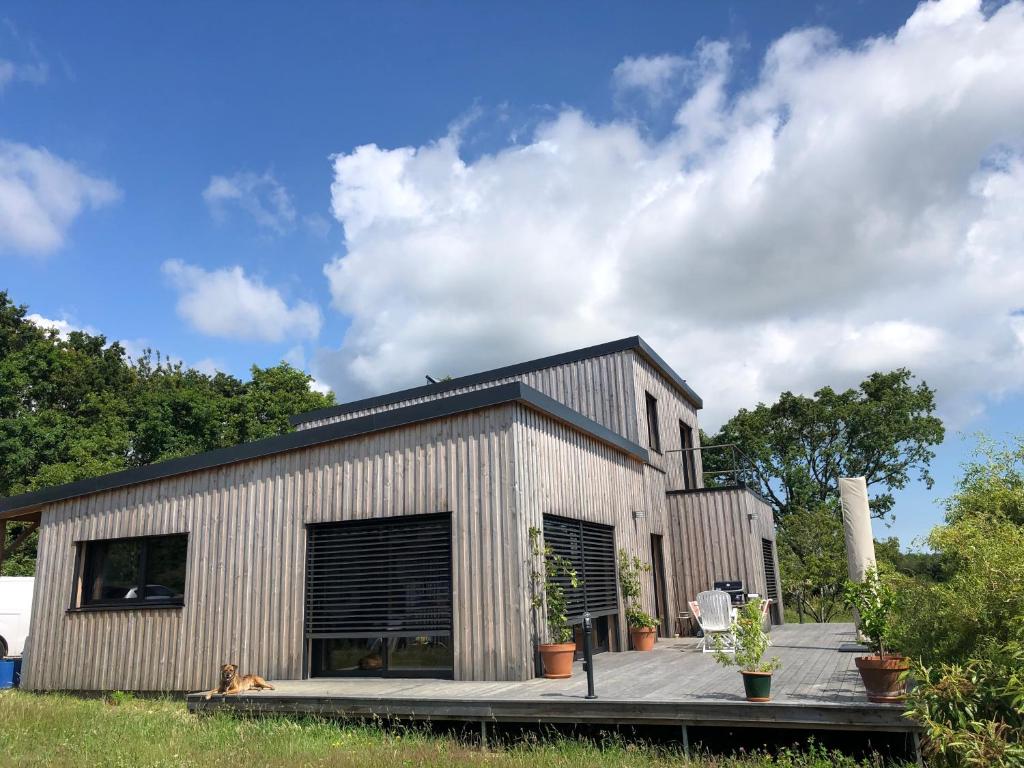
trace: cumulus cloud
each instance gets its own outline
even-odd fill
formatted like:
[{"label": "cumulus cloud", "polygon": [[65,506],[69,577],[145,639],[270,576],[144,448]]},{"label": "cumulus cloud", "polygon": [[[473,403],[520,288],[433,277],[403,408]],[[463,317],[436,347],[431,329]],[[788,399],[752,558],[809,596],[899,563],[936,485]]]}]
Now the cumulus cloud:
[{"label": "cumulus cloud", "polygon": [[76,218],[86,209],[95,209],[116,201],[120,195],[118,188],[112,182],[85,174],[73,164],[50,153],[46,149],[0,140],[0,252],[11,251],[39,254],[49,253],[63,245],[69,228]]},{"label": "cumulus cloud", "polygon": [[203,193],[203,198],[213,216],[222,221],[232,207],[250,215],[260,228],[278,234],[283,234],[294,226],[297,215],[288,190],[269,172],[258,174],[247,172],[239,172],[229,176],[213,176]]},{"label": "cumulus cloud", "polygon": [[175,259],[164,262],[162,270],[179,293],[177,311],[193,328],[206,335],[235,339],[278,342],[288,338],[315,338],[319,333],[322,320],[319,307],[305,301],[298,301],[289,306],[277,289],[267,286],[257,278],[247,276],[240,266],[222,269],[208,270]]},{"label": "cumulus cloud", "polygon": [[37,326],[49,330],[56,331],[59,337],[66,340],[72,332],[79,331],[92,335],[100,335],[97,330],[89,326],[81,326],[69,320],[66,316],[60,319],[49,318],[37,313],[26,314],[25,319]]},{"label": "cumulus cloud", "polygon": [[625,57],[612,71],[612,81],[615,88],[621,92],[638,91],[655,100],[660,100],[668,95],[669,88],[686,68],[688,59],[677,55],[664,54],[655,56]]},{"label": "cumulus cloud", "polygon": [[[635,333],[643,335],[706,397],[708,425],[783,390],[810,391],[822,384],[850,385],[872,370],[906,365],[939,388],[945,415],[964,419],[985,400],[1024,386],[1024,117],[1024,4],[1012,1],[987,14],[976,0],[923,3],[896,33],[845,46],[827,29],[799,29],[773,41],[753,82],[736,86],[726,43],[705,42],[685,60],[687,80],[671,131],[658,137],[637,122],[597,122],[569,107],[536,129],[530,140],[468,162],[460,156],[458,133],[418,147],[362,146],[333,158],[332,209],[344,229],[346,252],[325,267],[334,306],[351,320],[340,349],[320,351],[318,374],[346,397],[417,383],[425,372],[461,373]],[[656,85],[667,64],[648,68],[627,59],[616,79]]]}]

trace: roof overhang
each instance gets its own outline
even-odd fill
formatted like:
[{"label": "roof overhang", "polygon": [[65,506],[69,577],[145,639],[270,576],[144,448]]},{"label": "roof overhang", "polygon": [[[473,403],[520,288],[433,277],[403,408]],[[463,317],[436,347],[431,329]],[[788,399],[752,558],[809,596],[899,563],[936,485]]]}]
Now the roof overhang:
[{"label": "roof overhang", "polygon": [[655,367],[674,388],[697,409],[703,408],[703,399],[639,336],[633,336],[602,344],[452,379],[434,384],[429,384],[345,403],[292,416],[289,420],[292,425],[350,414],[355,412],[377,408],[424,397],[435,396],[467,387],[518,376],[553,367],[629,350],[636,351]]},{"label": "roof overhang", "polygon": [[574,410],[521,382],[513,382],[438,399],[260,440],[51,487],[0,500],[0,520],[24,517],[46,504],[220,466],[402,427],[426,421],[437,420],[467,412],[512,403],[520,403],[584,433],[640,462],[648,461],[647,450]]}]

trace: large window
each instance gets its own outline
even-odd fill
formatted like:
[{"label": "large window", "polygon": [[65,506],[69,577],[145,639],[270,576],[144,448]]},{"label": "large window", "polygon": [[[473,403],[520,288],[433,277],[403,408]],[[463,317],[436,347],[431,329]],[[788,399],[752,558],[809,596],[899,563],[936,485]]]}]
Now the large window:
[{"label": "large window", "polygon": [[682,421],[679,422],[680,430],[681,454],[683,473],[683,489],[693,489],[697,487],[696,470],[696,457],[694,449],[694,441],[693,430],[689,425]]},{"label": "large window", "polygon": [[83,542],[81,546],[82,568],[82,585],[78,607],[100,606],[115,607],[147,607],[164,605],[181,606],[184,600],[188,535],[175,535]]},{"label": "large window", "polygon": [[648,446],[657,453],[661,453],[661,445],[658,418],[657,399],[648,392],[645,393],[646,399],[646,410],[648,429]]}]

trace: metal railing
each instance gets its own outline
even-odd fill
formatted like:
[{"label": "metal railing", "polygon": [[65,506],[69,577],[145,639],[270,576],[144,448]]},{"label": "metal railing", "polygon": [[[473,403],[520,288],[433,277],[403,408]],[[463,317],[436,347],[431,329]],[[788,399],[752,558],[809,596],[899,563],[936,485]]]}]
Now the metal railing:
[{"label": "metal railing", "polygon": [[735,442],[691,448],[665,450],[669,490],[691,489],[705,487],[744,487],[752,484],[753,472],[753,463]]}]

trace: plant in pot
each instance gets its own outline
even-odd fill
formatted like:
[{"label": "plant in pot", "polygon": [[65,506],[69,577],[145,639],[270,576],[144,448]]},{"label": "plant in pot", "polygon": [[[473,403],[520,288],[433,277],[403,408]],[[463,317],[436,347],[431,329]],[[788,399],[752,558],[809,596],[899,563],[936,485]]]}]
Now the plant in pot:
[{"label": "plant in pot", "polygon": [[649,651],[653,649],[656,638],[656,634],[660,621],[644,611],[638,604],[641,597],[641,575],[651,571],[651,565],[635,556],[631,557],[625,549],[619,549],[619,579],[620,587],[626,607],[626,619],[630,634],[632,648],[636,651]]},{"label": "plant in pot", "polygon": [[892,630],[891,622],[896,600],[896,594],[889,581],[881,576],[876,568],[869,568],[862,582],[847,581],[844,593],[847,605],[856,611],[861,632],[874,654],[855,658],[855,662],[859,671],[870,701],[876,703],[886,703],[902,701],[906,694],[906,674],[909,669],[909,660],[887,646]]},{"label": "plant in pot", "polygon": [[768,634],[764,631],[761,607],[761,599],[756,598],[749,601],[740,609],[733,632],[734,645],[732,653],[726,650],[720,636],[714,636],[714,658],[724,666],[739,666],[743,679],[746,697],[749,702],[766,702],[770,700],[771,681],[773,672],[781,667],[781,662],[776,656],[765,662],[764,655],[771,643]]},{"label": "plant in pot", "polygon": [[541,530],[532,526],[529,531],[531,550],[531,574],[533,590],[532,604],[535,609],[545,611],[549,642],[538,644],[544,670],[544,678],[560,679],[571,677],[573,660],[576,648],[573,638],[573,630],[568,620],[565,593],[565,583],[576,589],[581,582],[570,561],[554,553],[551,547],[541,543]]}]

